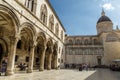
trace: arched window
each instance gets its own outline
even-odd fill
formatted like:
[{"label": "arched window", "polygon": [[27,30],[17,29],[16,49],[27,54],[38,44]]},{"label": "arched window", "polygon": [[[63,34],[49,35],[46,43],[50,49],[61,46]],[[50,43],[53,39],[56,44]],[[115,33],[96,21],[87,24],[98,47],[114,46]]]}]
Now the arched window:
[{"label": "arched window", "polygon": [[58,37],[59,35],[59,27],[58,22],[55,27],[55,33]]},{"label": "arched window", "polygon": [[97,39],[94,39],[93,42],[95,46],[98,42]]},{"label": "arched window", "polygon": [[40,18],[43,23],[46,24],[47,24],[47,8],[45,4],[44,3],[41,7],[41,11],[40,9],[41,13]]},{"label": "arched window", "polygon": [[76,41],[77,46],[78,45],[80,45],[80,41],[81,42],[78,38]]},{"label": "arched window", "polygon": [[25,2],[25,6],[31,11],[35,13],[36,12],[36,8],[37,4],[36,5],[37,1],[38,0],[26,0]]},{"label": "arched window", "polygon": [[54,19],[53,15],[50,15],[49,20],[49,27],[51,31],[52,29],[54,33]]},{"label": "arched window", "polygon": [[63,40],[63,31],[61,29],[61,40]]},{"label": "arched window", "polygon": [[87,45],[88,45],[88,39],[85,39],[84,44]]},{"label": "arched window", "polygon": [[17,48],[20,49],[21,49],[21,48],[22,43],[20,39],[17,44]]},{"label": "arched window", "polygon": [[69,44],[73,44],[73,42],[70,38],[69,43]]},{"label": "arched window", "polygon": [[119,40],[116,34],[112,33],[108,34],[106,37],[106,41],[109,42],[114,42]]}]

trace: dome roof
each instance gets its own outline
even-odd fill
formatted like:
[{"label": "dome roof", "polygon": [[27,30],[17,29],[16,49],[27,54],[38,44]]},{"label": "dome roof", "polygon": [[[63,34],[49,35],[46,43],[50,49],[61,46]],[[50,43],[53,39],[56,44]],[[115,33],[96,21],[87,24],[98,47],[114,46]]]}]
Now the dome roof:
[{"label": "dome roof", "polygon": [[106,16],[104,10],[102,9],[101,17],[98,19],[97,24],[101,22],[108,21],[112,22],[109,17]]},{"label": "dome roof", "polygon": [[101,16],[97,22],[97,24],[101,22],[108,21],[112,22],[108,17],[104,15],[105,16]]}]

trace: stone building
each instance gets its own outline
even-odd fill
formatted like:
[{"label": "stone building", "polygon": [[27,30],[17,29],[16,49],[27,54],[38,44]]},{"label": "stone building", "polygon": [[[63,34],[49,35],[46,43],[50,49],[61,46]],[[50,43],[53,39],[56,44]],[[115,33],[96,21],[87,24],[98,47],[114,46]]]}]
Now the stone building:
[{"label": "stone building", "polygon": [[82,35],[76,36],[66,36],[65,43],[65,56],[64,58],[65,64],[70,64],[68,65],[77,64],[75,65],[85,63],[91,65],[89,66],[103,65],[107,65],[107,66],[111,64],[113,60],[118,59],[120,59],[120,31],[118,27],[118,25],[115,31],[113,28],[113,24],[109,17],[106,16],[104,10],[103,10],[101,14],[101,16],[98,20],[96,26],[97,31],[97,35],[84,35],[80,36]]},{"label": "stone building", "polygon": [[26,63],[28,66],[27,72],[29,73],[33,72],[33,69],[38,69],[39,71],[43,71],[44,69],[48,69],[48,70],[52,69],[56,69],[59,68],[62,54],[63,50],[65,34],[65,30],[63,26],[56,13],[52,7],[49,1],[50,0],[0,0],[0,62],[4,61],[2,60],[7,60],[7,69],[6,73],[7,75],[11,75],[14,74],[15,66],[21,63]]}]

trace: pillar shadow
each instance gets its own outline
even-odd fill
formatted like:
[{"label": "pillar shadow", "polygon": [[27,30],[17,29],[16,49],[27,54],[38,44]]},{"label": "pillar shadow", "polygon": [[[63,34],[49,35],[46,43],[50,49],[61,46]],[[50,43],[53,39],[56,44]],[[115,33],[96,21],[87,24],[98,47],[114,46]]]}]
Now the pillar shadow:
[{"label": "pillar shadow", "polygon": [[108,69],[97,69],[96,72],[91,75],[84,80],[120,80],[120,72],[117,72],[111,71]]}]

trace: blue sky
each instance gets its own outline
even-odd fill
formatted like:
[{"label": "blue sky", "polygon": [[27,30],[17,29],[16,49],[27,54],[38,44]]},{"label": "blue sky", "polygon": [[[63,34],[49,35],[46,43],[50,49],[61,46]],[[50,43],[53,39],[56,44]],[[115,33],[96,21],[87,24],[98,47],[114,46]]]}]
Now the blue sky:
[{"label": "blue sky", "polygon": [[50,0],[51,3],[56,12],[60,19],[66,30],[66,33],[69,35],[95,35],[97,34],[96,29],[96,24],[101,15],[102,7],[103,7],[106,14],[106,16],[108,16],[112,21],[114,25],[114,30],[116,27],[116,25],[120,26],[120,0]]}]

